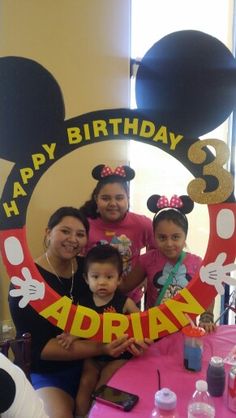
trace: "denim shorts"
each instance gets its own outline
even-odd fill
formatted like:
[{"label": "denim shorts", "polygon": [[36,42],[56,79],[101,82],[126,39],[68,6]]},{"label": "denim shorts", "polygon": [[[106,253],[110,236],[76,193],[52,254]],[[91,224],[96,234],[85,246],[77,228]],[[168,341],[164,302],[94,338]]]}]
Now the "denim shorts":
[{"label": "denim shorts", "polygon": [[67,368],[61,371],[60,370],[55,372],[49,373],[30,373],[31,379],[31,383],[35,390],[46,387],[55,387],[60,389],[64,391],[70,395],[74,400],[78,390],[81,374],[82,368],[82,364],[71,367]]}]

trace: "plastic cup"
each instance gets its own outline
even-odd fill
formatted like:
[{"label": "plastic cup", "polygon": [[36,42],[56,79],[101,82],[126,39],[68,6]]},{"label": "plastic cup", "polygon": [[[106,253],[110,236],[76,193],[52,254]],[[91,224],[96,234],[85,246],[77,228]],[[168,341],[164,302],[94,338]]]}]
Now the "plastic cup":
[{"label": "plastic cup", "polygon": [[4,321],[0,321],[0,341],[4,341],[8,339],[11,339],[15,337],[15,329],[12,320],[2,320]]},{"label": "plastic cup", "polygon": [[196,372],[201,370],[202,366],[203,341],[203,337],[206,333],[204,329],[200,327],[187,326],[182,329],[182,332],[184,336],[184,351],[183,356],[185,369]]}]

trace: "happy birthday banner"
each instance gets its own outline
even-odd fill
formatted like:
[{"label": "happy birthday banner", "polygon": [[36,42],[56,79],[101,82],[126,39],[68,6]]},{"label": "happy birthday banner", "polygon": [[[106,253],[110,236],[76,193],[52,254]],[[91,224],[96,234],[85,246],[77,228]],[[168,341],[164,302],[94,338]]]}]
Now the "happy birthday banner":
[{"label": "happy birthday banner", "polygon": [[[21,57],[0,57],[0,157],[14,161],[14,166],[6,182],[0,202],[0,249],[9,277],[20,290],[19,306],[23,309],[29,304],[41,315],[63,330],[83,338],[90,338],[107,342],[124,333],[139,339],[146,337],[155,339],[174,332],[189,323],[184,313],[194,317],[205,311],[217,294],[224,294],[224,283],[235,285],[236,281],[228,274],[236,268],[234,263],[236,252],[235,226],[236,222],[236,206],[234,194],[234,179],[226,168],[230,159],[230,153],[226,144],[219,139],[208,139],[200,140],[199,136],[212,130],[220,124],[231,114],[236,102],[236,62],[230,51],[217,39],[199,31],[180,31],[168,35],[152,46],[141,62],[137,73],[136,88],[137,109],[112,109],[95,111],[66,120],[62,93],[54,77],[37,62]],[[196,202],[208,205],[210,228],[208,247],[200,270],[185,289],[181,290],[174,298],[144,312],[127,315],[108,313],[101,315],[86,307],[73,305],[70,298],[61,296],[48,286],[34,264],[27,243],[25,226],[27,209],[33,192],[41,177],[51,165],[75,149],[102,141],[132,139],[161,149],[180,161],[192,174],[194,178],[187,186],[188,195]]]}]

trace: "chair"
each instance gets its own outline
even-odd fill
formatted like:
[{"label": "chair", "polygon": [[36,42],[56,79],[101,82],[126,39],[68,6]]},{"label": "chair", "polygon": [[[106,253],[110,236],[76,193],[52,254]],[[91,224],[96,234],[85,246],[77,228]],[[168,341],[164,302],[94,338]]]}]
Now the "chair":
[{"label": "chair", "polygon": [[11,339],[7,339],[1,342],[0,343],[0,352],[10,359],[18,366],[22,369],[30,382],[30,377],[31,355],[31,333],[23,333],[22,337],[18,337]]}]

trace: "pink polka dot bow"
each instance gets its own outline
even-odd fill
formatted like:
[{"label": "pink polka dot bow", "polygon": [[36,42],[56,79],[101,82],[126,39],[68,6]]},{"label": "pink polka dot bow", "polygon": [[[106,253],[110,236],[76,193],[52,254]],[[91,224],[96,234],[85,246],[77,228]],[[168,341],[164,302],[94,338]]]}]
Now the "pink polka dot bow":
[{"label": "pink polka dot bow", "polygon": [[170,202],[166,196],[162,196],[158,199],[157,203],[157,207],[160,209],[165,208],[181,208],[183,205],[183,203],[180,197],[176,195],[173,195],[170,200]]},{"label": "pink polka dot bow", "polygon": [[101,177],[105,177],[113,175],[117,175],[122,177],[126,177],[126,174],[123,166],[119,166],[113,170],[108,166],[104,166],[101,173]]}]

